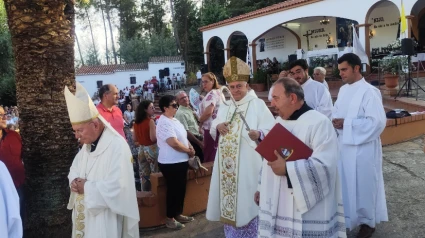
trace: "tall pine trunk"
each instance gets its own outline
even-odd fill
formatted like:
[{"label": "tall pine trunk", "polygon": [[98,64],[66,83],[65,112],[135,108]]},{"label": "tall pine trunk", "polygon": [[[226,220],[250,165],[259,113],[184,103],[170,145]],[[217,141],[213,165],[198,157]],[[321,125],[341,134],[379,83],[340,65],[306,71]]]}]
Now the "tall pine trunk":
[{"label": "tall pine trunk", "polygon": [[108,43],[107,34],[107,29],[105,20],[104,11],[104,6],[102,2],[102,0],[100,0],[100,6],[102,17],[102,19],[104,27],[105,41],[105,47],[106,51],[105,51],[107,63],[108,65],[110,64],[109,53]]},{"label": "tall pine trunk", "polygon": [[180,53],[182,53],[182,49],[181,44],[178,33],[178,29],[177,29],[175,17],[174,10],[173,0],[170,0],[170,2],[171,18],[172,24],[174,35],[176,42],[177,49],[178,49]]},{"label": "tall pine trunk", "polygon": [[98,51],[97,51],[95,42],[93,32],[92,26],[89,14],[87,8],[88,7],[83,8],[85,9],[86,17],[88,21],[90,30],[91,37],[92,39],[92,43],[94,51],[94,53],[96,57],[96,63],[99,64],[100,64],[98,55]]},{"label": "tall pine trunk", "polygon": [[25,237],[71,237],[71,212],[66,207],[69,197],[69,186],[67,177],[71,163],[78,150],[77,142],[72,133],[63,92],[65,85],[71,86],[75,84],[74,55],[74,19],[75,15],[73,1],[67,0],[4,0],[8,17],[8,25],[10,30],[15,60],[16,74],[17,101],[20,109],[20,126],[23,145],[23,159],[26,171],[25,198],[25,205],[27,217],[25,224]]},{"label": "tall pine trunk", "polygon": [[112,48],[115,64],[118,64],[117,55],[115,48],[115,44],[114,42],[112,26],[110,16],[110,8],[106,3],[106,7],[105,9],[110,31],[111,41]]},{"label": "tall pine trunk", "polygon": [[81,50],[77,34],[75,34],[75,37],[76,41],[79,54],[81,62],[82,62],[82,65],[84,65],[84,61]]}]

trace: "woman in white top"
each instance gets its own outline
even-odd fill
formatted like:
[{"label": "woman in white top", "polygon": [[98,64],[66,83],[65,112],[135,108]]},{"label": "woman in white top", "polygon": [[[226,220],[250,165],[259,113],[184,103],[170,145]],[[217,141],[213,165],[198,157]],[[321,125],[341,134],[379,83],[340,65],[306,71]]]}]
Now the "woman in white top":
[{"label": "woman in white top", "polygon": [[178,120],[174,118],[178,108],[178,105],[175,100],[175,97],[171,95],[164,95],[159,101],[159,106],[163,114],[158,120],[156,134],[157,140],[157,144],[159,148],[158,163],[159,168],[163,175],[166,181],[167,190],[166,201],[166,214],[167,212],[166,227],[174,229],[180,229],[184,227],[183,223],[191,222],[195,218],[182,215],[186,188],[189,155],[191,157],[195,155],[195,151],[187,139],[187,132],[182,124]]},{"label": "woman in white top", "polygon": [[135,113],[132,109],[132,108],[131,104],[127,104],[126,108],[128,109],[124,112],[124,118],[125,124],[130,125],[131,123],[135,118]]},{"label": "woman in white top", "polygon": [[200,115],[199,119],[200,125],[200,131],[204,136],[204,146],[203,150],[204,154],[204,162],[210,162],[214,161],[218,144],[218,138],[213,138],[210,134],[210,129],[212,121],[216,118],[219,107],[221,102],[221,98],[219,90],[220,86],[219,86],[217,78],[214,74],[210,72],[202,75],[202,84],[203,90],[207,92],[206,96],[202,100],[199,106],[199,111]]}]

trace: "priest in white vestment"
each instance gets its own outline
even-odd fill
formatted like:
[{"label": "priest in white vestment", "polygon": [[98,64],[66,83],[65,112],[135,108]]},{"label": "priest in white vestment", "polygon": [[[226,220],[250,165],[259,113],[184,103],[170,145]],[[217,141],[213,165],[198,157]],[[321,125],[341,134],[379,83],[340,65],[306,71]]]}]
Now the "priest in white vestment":
[{"label": "priest in white vestment", "polygon": [[65,97],[71,123],[76,137],[83,146],[74,159],[68,176],[71,192],[67,209],[72,209],[72,218],[73,224],[72,237],[103,238],[132,238],[139,237],[139,231],[138,227],[139,215],[132,162],[132,155],[129,147],[124,138],[118,134],[104,118],[100,116],[97,110],[83,86],[77,82],[75,96],[65,87]]},{"label": "priest in white vestment", "polygon": [[20,214],[20,208],[19,197],[16,189],[10,174],[7,168],[4,163],[0,160],[0,238],[22,238],[23,234],[22,220]]},{"label": "priest in white vestment", "polygon": [[313,80],[308,74],[308,65],[305,59],[300,59],[295,61],[290,64],[290,70],[288,76],[294,79],[302,86],[304,93],[304,99],[308,106],[317,111],[320,112],[330,119],[332,115],[333,104],[332,103],[332,99],[329,91],[323,84]]},{"label": "priest in white vestment", "polygon": [[385,195],[382,167],[382,147],[380,137],[386,125],[386,116],[382,102],[382,98],[379,90],[365,81],[360,72],[361,68],[361,61],[359,57],[351,52],[342,56],[338,60],[338,66],[342,79],[346,84],[340,89],[333,113],[333,123],[338,133],[340,156],[340,164],[339,168],[342,181],[344,206],[346,217],[346,222],[347,228],[352,229],[360,225],[359,237],[370,237],[375,230],[375,225],[383,221],[388,221],[388,216]]},{"label": "priest in white vestment", "polygon": [[314,151],[309,158],[301,159],[294,161],[287,161],[274,151],[277,158],[274,162],[263,161],[261,177],[255,199],[260,205],[258,238],[299,237],[332,238],[346,237],[341,190],[337,168],[338,162],[337,136],[330,120],[325,116],[309,107],[305,102],[302,88],[296,81],[290,78],[281,78],[273,85],[272,98],[272,103],[279,115],[275,122],[279,123]]},{"label": "priest in white vestment", "polygon": [[[263,134],[267,134],[274,124],[274,119],[265,102],[248,92],[247,83],[250,73],[249,66],[237,57],[231,57],[224,67],[223,73],[231,93],[238,107],[237,111],[233,102],[229,100],[221,104],[216,118],[212,123],[210,132],[214,139],[217,129],[220,134],[217,153],[214,164],[210,187],[206,217],[209,221],[220,221],[224,223],[225,237],[230,238],[248,238],[257,237],[258,225],[258,207],[252,198],[255,193],[263,158],[255,151],[256,145],[255,141]],[[247,131],[239,112],[243,115],[251,131]]]}]

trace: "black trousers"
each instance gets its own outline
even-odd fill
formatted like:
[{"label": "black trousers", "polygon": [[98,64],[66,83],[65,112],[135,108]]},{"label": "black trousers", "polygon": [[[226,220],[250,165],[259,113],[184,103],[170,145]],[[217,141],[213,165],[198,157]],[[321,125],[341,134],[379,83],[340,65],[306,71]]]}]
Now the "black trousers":
[{"label": "black trousers", "polygon": [[183,211],[184,201],[186,190],[187,176],[188,166],[188,162],[181,162],[183,163],[169,164],[164,164],[158,163],[159,168],[163,175],[166,181],[167,190],[166,199],[166,214],[168,218],[173,218],[181,215]]}]

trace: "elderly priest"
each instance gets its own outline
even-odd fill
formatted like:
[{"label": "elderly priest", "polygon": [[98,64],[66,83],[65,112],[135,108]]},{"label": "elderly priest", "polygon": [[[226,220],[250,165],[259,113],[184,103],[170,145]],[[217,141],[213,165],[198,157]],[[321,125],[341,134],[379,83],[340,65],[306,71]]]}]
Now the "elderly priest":
[{"label": "elderly priest", "polygon": [[[249,80],[250,70],[249,66],[239,58],[231,57],[224,67],[223,73],[235,101],[234,105],[230,100],[221,104],[216,119],[212,121],[211,132],[214,139],[216,130],[220,133],[220,137],[211,180],[206,216],[207,220],[225,222],[224,230],[226,238],[257,238],[258,217],[258,207],[251,198],[256,191],[256,186],[263,158],[255,151],[256,143],[252,140],[257,140],[261,134],[267,134],[274,124],[274,119],[265,102],[248,92],[247,80]],[[246,118],[247,124],[252,130],[248,132],[241,114]]]},{"label": "elderly priest", "polygon": [[304,101],[304,93],[301,86],[293,79],[287,78],[281,78],[273,85],[272,103],[279,115],[276,121],[284,127],[313,151],[310,157],[288,162],[275,151],[277,160],[270,162],[264,159],[259,189],[254,199],[260,203],[259,222],[259,237],[275,238],[280,237],[302,237],[333,238],[346,237],[341,191],[337,169],[338,159],[337,136],[330,120],[324,115],[310,108]]},{"label": "elderly priest", "polygon": [[110,126],[99,113],[85,89],[77,81],[75,95],[73,95],[66,86],[64,92],[70,119],[76,138],[84,145],[74,159],[68,176],[71,192],[68,209],[72,209],[72,216],[73,226],[72,237],[109,238],[122,238],[139,237],[138,223],[139,219],[138,205],[137,205],[133,167],[131,163],[132,154],[124,138]]}]

